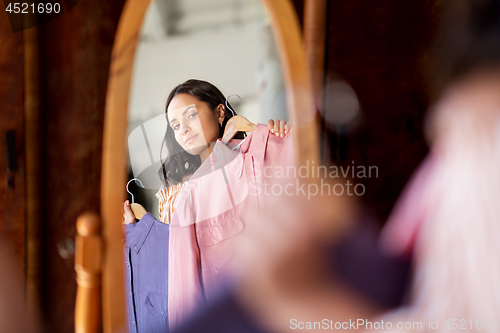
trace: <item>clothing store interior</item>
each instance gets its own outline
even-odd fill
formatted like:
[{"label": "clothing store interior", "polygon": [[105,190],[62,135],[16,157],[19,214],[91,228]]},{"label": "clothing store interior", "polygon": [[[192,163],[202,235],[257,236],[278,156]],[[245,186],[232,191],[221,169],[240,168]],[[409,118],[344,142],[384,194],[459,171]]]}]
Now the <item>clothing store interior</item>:
[{"label": "clothing store interior", "polygon": [[68,333],[221,332],[263,333],[305,331],[500,332],[500,186],[500,0],[492,0],[110,0],[29,1],[23,4],[6,1],[0,24],[0,127],[4,133],[0,151],[0,332]]}]

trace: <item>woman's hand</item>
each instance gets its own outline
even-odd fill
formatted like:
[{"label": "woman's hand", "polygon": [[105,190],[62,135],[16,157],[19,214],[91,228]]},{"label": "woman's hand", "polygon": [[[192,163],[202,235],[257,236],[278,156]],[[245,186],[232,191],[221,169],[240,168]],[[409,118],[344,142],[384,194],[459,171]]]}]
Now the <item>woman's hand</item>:
[{"label": "woman's hand", "polygon": [[131,208],[128,200],[127,199],[124,203],[123,223],[124,224],[126,224],[135,223],[135,219],[136,220]]},{"label": "woman's hand", "polygon": [[286,122],[283,120],[275,119],[277,120],[270,119],[268,122],[268,127],[271,133],[276,134],[274,135],[284,137],[289,132],[291,128],[291,124]]}]

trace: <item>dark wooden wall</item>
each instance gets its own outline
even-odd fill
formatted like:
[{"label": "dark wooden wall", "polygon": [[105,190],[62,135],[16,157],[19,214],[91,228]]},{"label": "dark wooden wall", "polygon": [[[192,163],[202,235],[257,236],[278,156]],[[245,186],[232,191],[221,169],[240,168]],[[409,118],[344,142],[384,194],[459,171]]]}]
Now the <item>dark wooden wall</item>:
[{"label": "dark wooden wall", "polygon": [[41,26],[41,50],[43,153],[43,169],[44,219],[43,236],[44,240],[43,265],[43,315],[47,332],[74,332],[74,314],[76,287],[73,257],[65,259],[60,256],[57,247],[59,243],[65,243],[66,239],[73,240],[75,236],[75,225],[78,215],[86,210],[99,212],[100,202],[100,183],[103,121],[106,89],[111,52],[115,33],[124,0],[101,1],[97,0],[79,1],[77,6],[63,16]]},{"label": "dark wooden wall", "polygon": [[[345,160],[340,163],[345,166],[352,165],[377,166],[379,171],[379,178],[355,179],[366,186],[366,194],[361,198],[380,221],[385,221],[396,199],[412,172],[425,155],[428,149],[423,136],[423,119],[429,103],[426,92],[422,62],[432,39],[440,0],[381,0],[369,3],[361,0],[329,0],[328,23],[326,53],[326,83],[330,82],[339,76],[352,86],[358,97],[362,107],[363,121],[356,131],[347,134]],[[336,149],[335,143],[333,148],[335,156]]]},{"label": "dark wooden wall", "polygon": [[[18,271],[23,274],[25,267],[25,237],[25,205],[24,198],[25,194],[24,161],[24,135],[23,131],[24,121],[23,76],[23,35],[19,33],[13,34],[6,13],[2,13],[3,17],[0,21],[0,123],[0,251],[5,252],[5,256],[19,262]],[[7,155],[5,131],[14,131],[17,170],[11,173],[12,179],[12,188],[7,187]]]}]

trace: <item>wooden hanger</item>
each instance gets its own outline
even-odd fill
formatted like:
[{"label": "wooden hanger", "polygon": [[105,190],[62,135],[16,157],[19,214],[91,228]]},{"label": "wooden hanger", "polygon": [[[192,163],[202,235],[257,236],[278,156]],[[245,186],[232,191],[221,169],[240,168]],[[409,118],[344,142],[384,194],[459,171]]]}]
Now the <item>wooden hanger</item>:
[{"label": "wooden hanger", "polygon": [[134,195],[129,191],[128,187],[130,183],[131,182],[135,180],[139,181],[141,187],[144,188],[144,187],[141,181],[137,178],[133,178],[127,183],[126,187],[127,191],[132,197],[132,202],[130,205],[132,211],[136,219],[140,220],[147,212],[145,208],[141,205],[137,203],[134,203]]},{"label": "wooden hanger", "polygon": [[245,118],[241,116],[232,116],[226,124],[224,133],[221,141],[226,144],[239,132],[249,132],[253,131],[256,125],[252,123]]},{"label": "wooden hanger", "polygon": [[221,141],[226,144],[239,132],[249,132],[253,131],[256,125],[252,123],[245,118],[241,116],[237,116],[233,110],[229,107],[228,102],[229,98],[233,96],[237,96],[241,100],[240,96],[233,94],[227,97],[225,101],[225,105],[231,112],[233,116],[228,121],[226,124],[224,133]]}]

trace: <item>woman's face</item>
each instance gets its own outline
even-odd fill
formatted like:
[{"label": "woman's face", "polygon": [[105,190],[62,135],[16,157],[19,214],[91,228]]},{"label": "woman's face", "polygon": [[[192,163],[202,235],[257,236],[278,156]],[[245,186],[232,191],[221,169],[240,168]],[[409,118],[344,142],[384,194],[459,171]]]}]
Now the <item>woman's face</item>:
[{"label": "woman's face", "polygon": [[208,104],[189,94],[177,94],[171,101],[167,109],[167,113],[169,125],[174,132],[175,138],[182,148],[192,155],[200,155],[203,161],[209,154],[209,143],[217,140],[219,133],[219,124],[224,120],[224,110],[221,103],[215,110],[211,110]]}]

